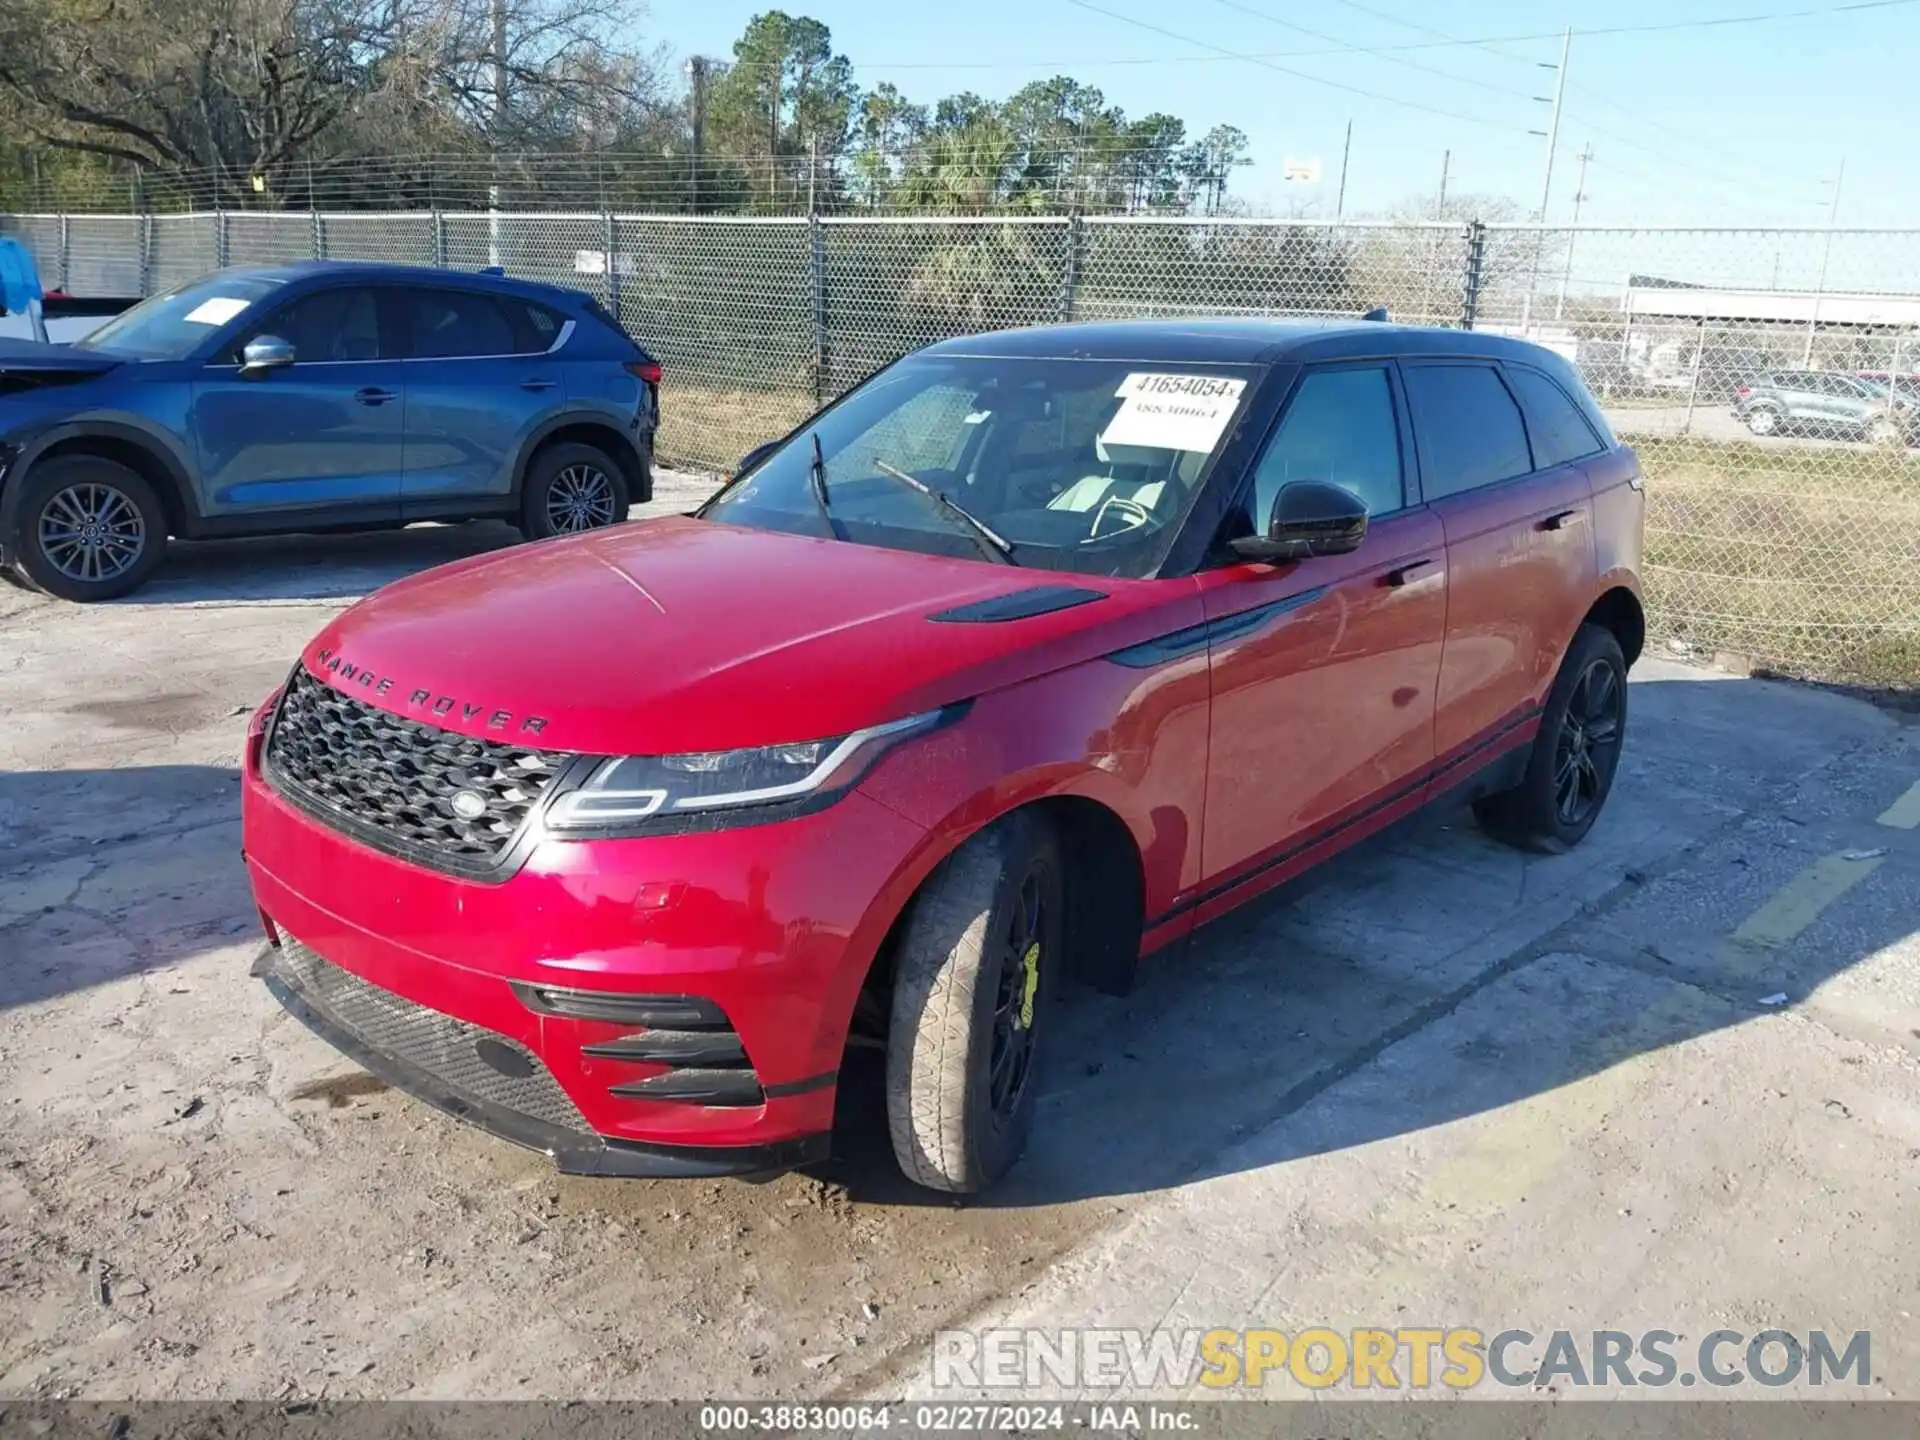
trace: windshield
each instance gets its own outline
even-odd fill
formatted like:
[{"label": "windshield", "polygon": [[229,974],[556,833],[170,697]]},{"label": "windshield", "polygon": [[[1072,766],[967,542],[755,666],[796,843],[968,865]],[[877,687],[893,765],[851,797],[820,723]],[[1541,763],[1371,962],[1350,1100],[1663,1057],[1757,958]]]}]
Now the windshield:
[{"label": "windshield", "polygon": [[177,360],[187,358],[211,333],[253,307],[283,284],[280,280],[255,276],[214,275],[195,281],[149,299],[111,319],[75,344],[81,348],[142,360]]},{"label": "windshield", "polygon": [[1055,359],[920,356],[889,368],[819,417],[698,512],[704,518],[739,525],[1063,571],[1136,578],[1152,574],[1169,549],[1257,375],[1253,367]]}]

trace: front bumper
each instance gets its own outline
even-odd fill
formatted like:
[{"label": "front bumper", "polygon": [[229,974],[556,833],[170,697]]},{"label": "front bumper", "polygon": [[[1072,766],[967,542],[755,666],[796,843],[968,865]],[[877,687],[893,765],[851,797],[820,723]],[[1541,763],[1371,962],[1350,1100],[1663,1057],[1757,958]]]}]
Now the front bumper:
[{"label": "front bumper", "polygon": [[[617,1178],[713,1178],[777,1173],[827,1158],[828,1134],[744,1146],[662,1145],[603,1137],[591,1131],[537,1058],[480,1028],[423,1009],[334,967],[294,940],[263,946],[251,972],[297,1020],[371,1073],[420,1100],[503,1139],[547,1154],[561,1173]],[[490,1041],[526,1062],[525,1074],[485,1073],[477,1048]],[[378,1031],[396,1029],[415,1031],[413,1042],[383,1047]]]},{"label": "front bumper", "polygon": [[[477,882],[424,868],[360,844],[292,805],[259,774],[257,737],[248,747],[243,778],[243,845],[250,881],[271,940],[255,970],[289,1011],[367,1068],[402,1089],[512,1141],[549,1153],[562,1170],[590,1175],[748,1175],[820,1159],[832,1126],[837,1073],[854,1002],[887,928],[912,889],[908,860],[924,847],[925,830],[856,792],[824,811],[774,824],[699,834],[620,840],[540,841],[509,878]],[[732,1071],[709,1070],[704,1058],[657,1058],[663,1045],[736,1046]],[[640,1011],[676,996],[698,1011],[685,1034]],[[518,1088],[474,1059],[479,1053],[540,1078]]]}]

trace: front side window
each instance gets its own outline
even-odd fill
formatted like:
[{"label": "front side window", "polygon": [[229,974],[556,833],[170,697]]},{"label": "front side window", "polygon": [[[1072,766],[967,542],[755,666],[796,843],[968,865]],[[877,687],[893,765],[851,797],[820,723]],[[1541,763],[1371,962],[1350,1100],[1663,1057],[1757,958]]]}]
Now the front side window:
[{"label": "front side window", "polygon": [[1363,499],[1371,515],[1384,515],[1403,508],[1404,498],[1399,433],[1390,383],[1384,367],[1371,366],[1309,372],[1300,382],[1273,437],[1255,470],[1251,523],[1254,533],[1263,533],[1276,496],[1286,484],[1297,481],[1318,481],[1344,487]]},{"label": "front side window", "polygon": [[1523,475],[1534,467],[1520,410],[1494,367],[1477,364],[1407,365],[1403,371],[1413,420],[1428,462],[1424,477],[1424,495],[1430,501]]},{"label": "front side window", "polygon": [[215,274],[146,300],[117,316],[75,343],[76,347],[139,360],[184,360],[225,326],[258,307],[285,283],[277,278]]},{"label": "front side window", "polygon": [[1526,408],[1535,461],[1539,468],[1545,469],[1597,454],[1604,446],[1574,403],[1556,384],[1540,373],[1520,366],[1508,368],[1508,378]]},{"label": "front side window", "polygon": [[[1251,366],[927,355],[910,358],[876,376],[789,439],[780,449],[713,499],[699,514],[714,521],[956,556],[999,559],[1003,545],[1014,563],[1041,569],[1136,578],[1154,574],[1176,536],[1252,391],[1259,372]],[[815,437],[827,502],[823,513],[815,477]],[[953,513],[957,505],[979,526]]]},{"label": "front side window", "polygon": [[318,291],[292,302],[243,337],[231,358],[237,363],[246,343],[261,335],[273,335],[293,345],[297,364],[373,361],[383,358],[377,294],[372,289],[357,287]]}]

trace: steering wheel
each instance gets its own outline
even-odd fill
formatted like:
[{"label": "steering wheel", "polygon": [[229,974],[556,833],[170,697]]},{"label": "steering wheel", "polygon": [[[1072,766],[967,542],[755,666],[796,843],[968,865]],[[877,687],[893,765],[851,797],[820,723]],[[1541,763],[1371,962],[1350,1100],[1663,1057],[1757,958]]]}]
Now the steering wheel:
[{"label": "steering wheel", "polygon": [[[1145,527],[1153,523],[1153,514],[1147,507],[1131,497],[1113,495],[1106,498],[1096,510],[1090,525],[1088,540],[1095,540]],[[1110,515],[1117,515],[1121,523],[1103,530],[1103,525]]]}]

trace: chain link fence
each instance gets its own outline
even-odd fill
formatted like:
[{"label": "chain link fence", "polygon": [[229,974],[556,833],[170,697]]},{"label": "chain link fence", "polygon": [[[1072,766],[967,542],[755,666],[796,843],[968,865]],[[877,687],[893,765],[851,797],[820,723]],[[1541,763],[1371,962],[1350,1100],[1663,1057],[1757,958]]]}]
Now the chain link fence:
[{"label": "chain link fence", "polygon": [[351,212],[0,216],[0,228],[34,250],[49,285],[77,295],[136,296],[162,291],[215,267],[322,257],[504,270],[593,293],[664,363],[662,460],[718,470],[905,351],[954,334],[1055,321],[1202,315],[1350,316],[1381,305],[1398,321],[1520,334],[1577,364],[1649,476],[1647,587],[1657,644],[1829,680],[1912,688],[1920,678],[1920,232],[1605,228],[1129,217],[800,217],[355,211]]}]

